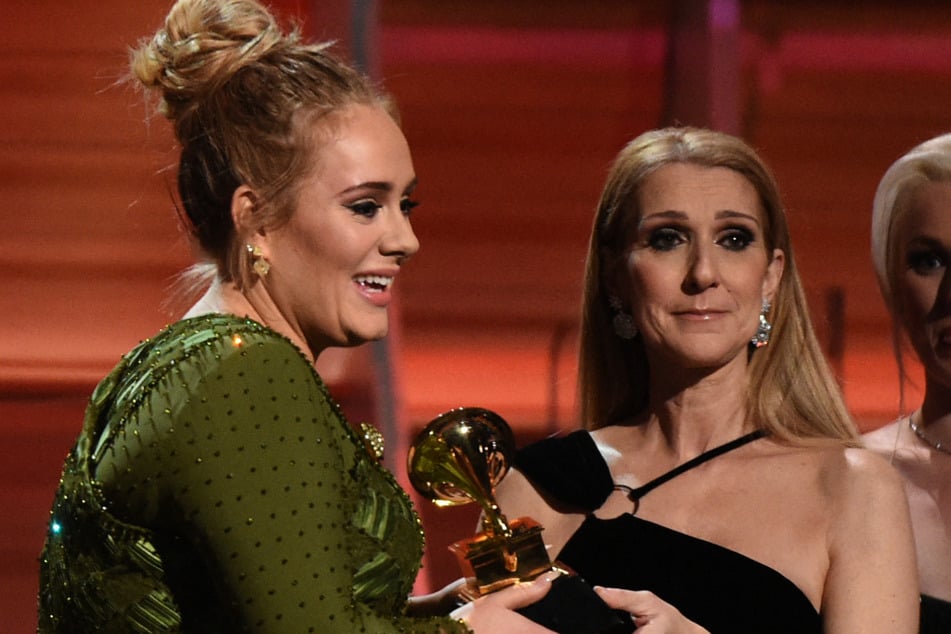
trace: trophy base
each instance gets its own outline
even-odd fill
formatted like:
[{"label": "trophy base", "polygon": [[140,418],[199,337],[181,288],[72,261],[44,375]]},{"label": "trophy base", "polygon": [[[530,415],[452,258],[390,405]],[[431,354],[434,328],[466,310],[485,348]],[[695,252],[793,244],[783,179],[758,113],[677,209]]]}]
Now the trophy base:
[{"label": "trophy base", "polygon": [[456,556],[464,575],[469,581],[462,594],[469,601],[521,581],[529,581],[553,568],[541,536],[542,528],[538,523],[528,518],[521,518],[510,522],[511,535],[505,537],[482,532],[474,537],[458,541],[451,545],[450,549]]},{"label": "trophy base", "polygon": [[525,617],[559,634],[630,634],[635,628],[633,621],[628,613],[610,608],[594,591],[590,585],[577,575],[563,575],[556,578],[546,596],[538,602],[516,610]]}]

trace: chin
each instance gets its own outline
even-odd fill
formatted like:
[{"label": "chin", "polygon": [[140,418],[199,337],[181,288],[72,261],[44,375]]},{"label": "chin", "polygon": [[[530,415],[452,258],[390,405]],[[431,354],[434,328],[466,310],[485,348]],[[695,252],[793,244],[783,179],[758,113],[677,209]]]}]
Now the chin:
[{"label": "chin", "polygon": [[951,362],[946,359],[931,359],[929,363],[923,363],[927,382],[942,386],[947,392],[951,393]]},{"label": "chin", "polygon": [[687,365],[703,366],[716,365],[726,362],[739,354],[745,347],[741,348],[732,343],[725,345],[718,342],[709,341],[705,342],[690,342],[694,345],[684,345],[676,347],[676,355]]},{"label": "chin", "polygon": [[351,345],[357,345],[368,342],[375,341],[382,339],[388,334],[388,324],[382,324],[364,328],[356,329],[352,331],[349,338],[355,342]]}]

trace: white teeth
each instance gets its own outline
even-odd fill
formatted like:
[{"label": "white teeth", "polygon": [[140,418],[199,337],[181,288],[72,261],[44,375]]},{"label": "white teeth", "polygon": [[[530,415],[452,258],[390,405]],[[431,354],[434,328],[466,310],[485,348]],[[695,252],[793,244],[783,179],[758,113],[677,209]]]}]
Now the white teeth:
[{"label": "white teeth", "polygon": [[394,282],[392,277],[376,275],[359,275],[354,278],[356,282],[364,286],[369,286],[382,289],[386,289]]}]

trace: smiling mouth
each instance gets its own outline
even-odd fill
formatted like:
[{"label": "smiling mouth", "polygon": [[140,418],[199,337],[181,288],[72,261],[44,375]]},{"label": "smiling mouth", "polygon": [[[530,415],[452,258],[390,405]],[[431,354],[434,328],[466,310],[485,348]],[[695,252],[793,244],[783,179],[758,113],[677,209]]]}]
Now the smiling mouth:
[{"label": "smiling mouth", "polygon": [[365,289],[372,292],[382,292],[387,290],[392,285],[394,278],[389,276],[373,275],[361,275],[354,278],[355,282]]}]

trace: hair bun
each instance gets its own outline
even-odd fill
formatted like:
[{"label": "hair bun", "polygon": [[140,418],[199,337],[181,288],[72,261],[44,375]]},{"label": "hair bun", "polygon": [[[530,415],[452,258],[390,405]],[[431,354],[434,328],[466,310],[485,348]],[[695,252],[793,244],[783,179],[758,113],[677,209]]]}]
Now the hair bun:
[{"label": "hair bun", "polygon": [[144,40],[131,54],[131,72],[145,87],[159,91],[161,98],[158,109],[167,118],[175,120],[191,109],[193,104],[212,92],[240,70],[280,46],[298,41],[296,33],[285,35],[266,8],[254,0],[178,0],[169,12],[164,25],[150,40]]}]

